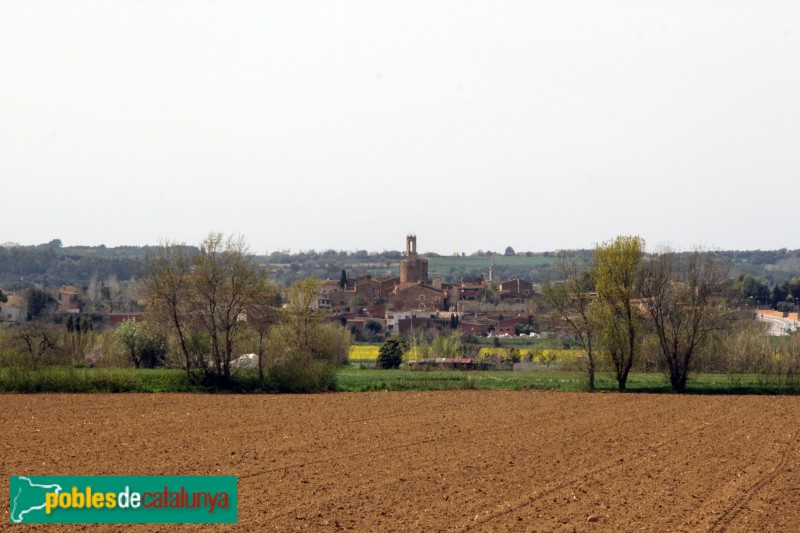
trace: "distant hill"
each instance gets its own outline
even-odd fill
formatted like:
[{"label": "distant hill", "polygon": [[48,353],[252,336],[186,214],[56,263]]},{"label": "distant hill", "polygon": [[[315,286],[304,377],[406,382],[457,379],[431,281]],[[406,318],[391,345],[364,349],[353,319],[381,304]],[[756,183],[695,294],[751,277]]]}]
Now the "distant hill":
[{"label": "distant hill", "polygon": [[[147,253],[153,247],[125,246],[118,247],[94,246],[63,247],[59,240],[35,246],[0,245],[0,289],[17,290],[36,285],[53,288],[69,284],[87,286],[92,279],[103,280],[113,276],[117,281],[124,282],[136,277],[142,269]],[[364,275],[397,275],[399,262],[404,255],[399,251],[368,252],[364,250],[353,252],[328,250],[320,252],[311,251],[292,254],[277,252],[257,258],[272,269],[273,280],[282,285],[313,275],[325,279],[340,279],[342,269],[352,278]],[[453,282],[468,277],[488,276],[490,267],[494,262],[494,277],[501,280],[520,278],[538,282],[545,280],[552,272],[552,267],[559,255],[567,253],[591,254],[590,250],[568,252],[520,253],[508,256],[491,252],[461,256],[423,254],[429,261],[429,275]],[[745,274],[760,278],[770,285],[784,282],[794,276],[800,276],[800,250],[781,249],[772,251],[720,251],[727,260],[733,277]]]}]

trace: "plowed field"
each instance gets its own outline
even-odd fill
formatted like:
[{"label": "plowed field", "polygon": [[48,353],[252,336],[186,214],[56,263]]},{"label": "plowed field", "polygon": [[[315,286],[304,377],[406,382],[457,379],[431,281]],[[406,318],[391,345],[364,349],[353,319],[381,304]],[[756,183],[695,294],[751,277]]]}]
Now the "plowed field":
[{"label": "plowed field", "polygon": [[[0,395],[3,433],[0,442],[0,465],[5,475],[239,475],[239,523],[235,526],[138,526],[138,530],[179,530],[378,531],[800,531],[800,398],[522,392],[459,391],[455,392],[330,394],[309,396],[165,394],[75,395]],[[3,524],[9,524],[8,476],[0,486]],[[106,530],[108,526],[70,526],[74,530]]]}]

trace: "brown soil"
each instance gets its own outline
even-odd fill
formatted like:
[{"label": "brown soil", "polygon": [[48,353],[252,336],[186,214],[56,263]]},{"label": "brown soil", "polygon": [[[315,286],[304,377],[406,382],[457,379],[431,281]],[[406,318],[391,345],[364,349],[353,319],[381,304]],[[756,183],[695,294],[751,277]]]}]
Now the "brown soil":
[{"label": "brown soil", "polygon": [[[329,394],[308,396],[160,395],[2,395],[0,469],[7,475],[239,475],[239,521],[236,527],[186,526],[176,529],[419,531],[798,531],[800,514],[800,398],[462,391],[458,392]],[[1,527],[9,522],[8,482],[0,484]],[[108,526],[71,526],[76,530],[105,530]],[[177,528],[149,525],[142,530]]]}]

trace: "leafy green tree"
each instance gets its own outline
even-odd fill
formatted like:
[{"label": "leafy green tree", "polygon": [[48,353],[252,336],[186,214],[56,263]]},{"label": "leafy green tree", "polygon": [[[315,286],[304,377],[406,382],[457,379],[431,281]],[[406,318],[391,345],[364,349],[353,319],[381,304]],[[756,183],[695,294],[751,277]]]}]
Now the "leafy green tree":
[{"label": "leafy green tree", "polygon": [[456,313],[451,313],[450,322],[450,328],[453,329],[458,329],[459,325],[459,320],[458,315],[454,314]]},{"label": "leafy green tree", "polygon": [[506,256],[512,256],[516,255],[514,248],[510,246],[506,247],[504,254]]},{"label": "leafy green tree", "polygon": [[773,288],[770,295],[770,305],[773,309],[777,308],[780,302],[785,302],[789,296],[788,283],[780,285],[776,283]]},{"label": "leafy green tree", "polygon": [[643,331],[643,320],[636,303],[638,297],[645,242],[639,236],[619,236],[615,240],[598,245],[594,250],[593,257],[595,267],[592,271],[592,279],[596,292],[596,302],[593,306],[599,332],[600,342],[613,363],[620,391],[625,390],[628,376],[638,353]]},{"label": "leafy green tree", "polygon": [[365,329],[368,333],[369,338],[373,338],[373,339],[381,333],[383,329],[382,325],[377,321],[373,320],[369,320],[364,325]]},{"label": "leafy green tree", "polygon": [[346,289],[347,285],[347,275],[345,269],[342,269],[340,279],[338,286],[342,290]]},{"label": "leafy green tree", "polygon": [[112,300],[111,291],[109,287],[104,285],[100,289],[100,295],[101,301],[104,301],[109,302]]},{"label": "leafy green tree", "polygon": [[381,347],[377,359],[377,365],[385,369],[399,368],[402,363],[403,357],[408,348],[408,343],[405,339],[393,337],[384,342]]},{"label": "leafy green tree", "polygon": [[743,302],[751,303],[752,305],[765,304],[769,303],[770,291],[769,286],[760,278],[753,277],[749,274],[744,274],[739,277],[734,284],[734,288]]},{"label": "leafy green tree", "polygon": [[791,298],[800,299],[800,278],[793,276],[788,282],[787,286],[789,295]]},{"label": "leafy green tree", "polygon": [[316,304],[322,285],[321,281],[314,276],[295,282],[288,292],[288,300],[285,304],[277,332],[282,338],[286,348],[303,354],[310,355],[315,351],[313,345],[315,328],[322,321],[322,314]]},{"label": "leafy green tree", "polygon": [[4,303],[8,301],[8,300],[7,296],[3,293],[2,289],[0,289],[0,303]]},{"label": "leafy green tree", "polygon": [[430,356],[435,357],[453,358],[464,357],[465,349],[463,342],[462,335],[456,331],[448,334],[443,334],[435,336],[430,342],[429,348]]},{"label": "leafy green tree", "polygon": [[136,368],[154,368],[163,364],[167,351],[167,338],[146,322],[140,322],[132,320],[126,320],[114,330],[114,335],[116,344],[129,358]]},{"label": "leafy green tree", "polygon": [[87,333],[94,330],[94,326],[91,317],[87,316],[76,315],[70,314],[65,325],[67,332],[80,334],[83,333]]},{"label": "leafy green tree", "polygon": [[317,306],[321,282],[318,278],[312,277],[294,283],[288,292],[288,298],[281,312],[278,322],[274,328],[274,333],[280,344],[276,347],[279,357],[294,360],[306,358],[343,364],[347,363],[349,355],[349,333],[338,324],[327,324],[323,322],[324,315]]},{"label": "leafy green tree", "polygon": [[496,304],[498,300],[497,291],[494,286],[490,284],[485,284],[483,294],[483,299],[484,303]]},{"label": "leafy green tree", "polygon": [[58,308],[58,302],[45,290],[37,288],[33,288],[28,290],[27,294],[28,320],[43,320],[52,318]]},{"label": "leafy green tree", "polygon": [[296,281],[288,291],[287,300],[282,309],[277,322],[271,329],[268,346],[268,371],[269,381],[276,390],[286,392],[315,392],[335,389],[338,365],[348,363],[351,340],[350,333],[338,323],[325,323],[317,305],[321,283],[320,279],[314,277]]}]

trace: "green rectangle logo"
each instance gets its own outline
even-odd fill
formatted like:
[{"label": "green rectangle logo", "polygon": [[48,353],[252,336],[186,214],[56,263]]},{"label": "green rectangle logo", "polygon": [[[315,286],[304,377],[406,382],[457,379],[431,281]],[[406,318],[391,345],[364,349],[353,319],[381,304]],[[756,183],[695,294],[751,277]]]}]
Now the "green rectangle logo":
[{"label": "green rectangle logo", "polygon": [[117,523],[235,523],[237,519],[237,478],[233,476],[10,476],[10,523]]}]

